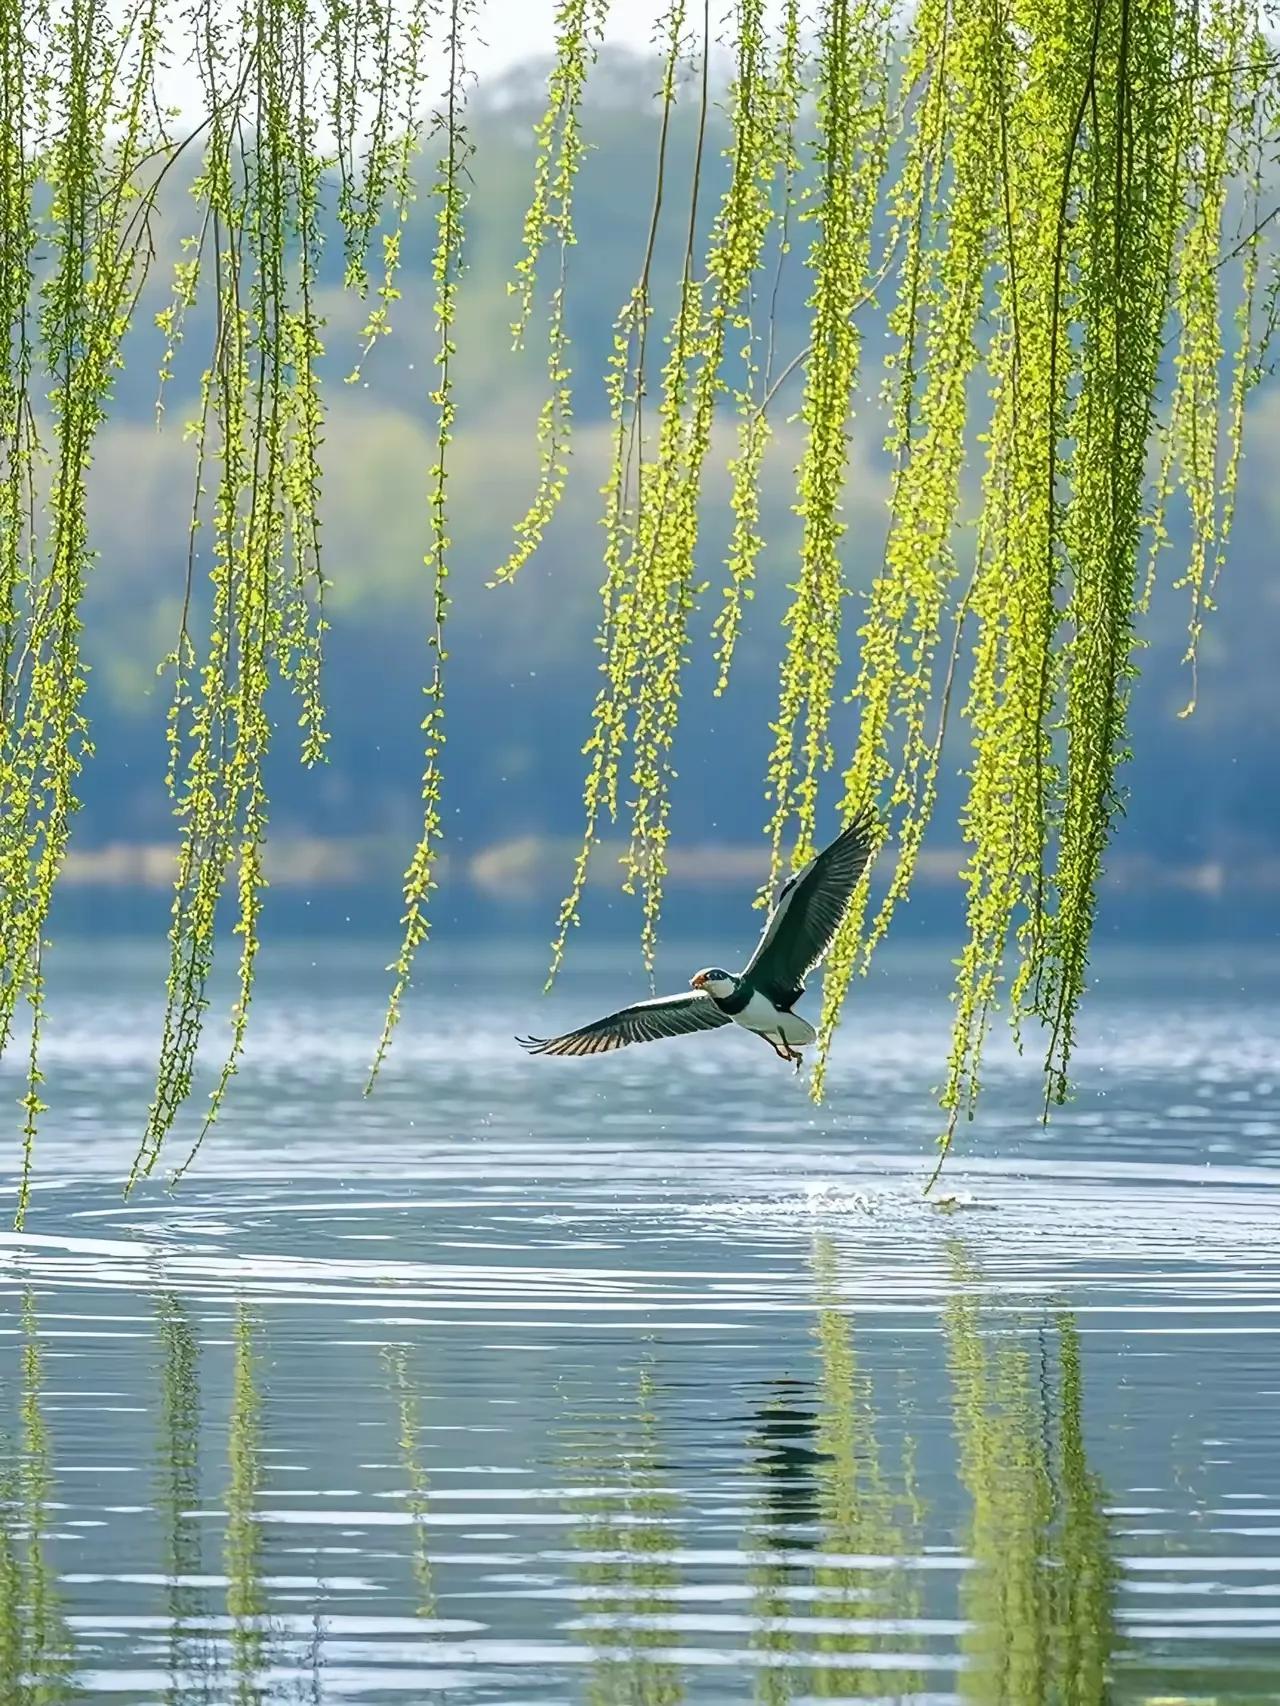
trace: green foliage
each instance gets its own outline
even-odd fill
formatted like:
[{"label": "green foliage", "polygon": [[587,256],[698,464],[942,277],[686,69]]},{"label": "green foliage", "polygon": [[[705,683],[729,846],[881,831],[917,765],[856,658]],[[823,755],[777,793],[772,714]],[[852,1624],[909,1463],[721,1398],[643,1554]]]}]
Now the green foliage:
[{"label": "green foliage", "polygon": [[905,252],[898,299],[889,327],[898,342],[888,362],[889,447],[894,463],[890,524],[882,570],[873,583],[862,630],[860,665],[853,696],[862,706],[858,742],[844,779],[846,811],[880,791],[898,817],[899,858],[888,891],[870,924],[866,920],[867,891],[864,885],[830,961],[821,1032],[829,1042],[847,979],[883,936],[895,906],[908,889],[934,798],[941,740],[928,726],[945,601],[956,571],[954,554],[968,423],[966,388],[975,365],[990,221],[995,209],[997,163],[988,128],[1005,44],[992,9],[974,8],[958,17],[945,5],[921,7],[907,71],[907,88],[919,114],[893,200],[896,235]]},{"label": "green foliage", "polygon": [[[728,440],[730,537],[710,635],[715,692],[726,689],[765,544],[761,497],[783,387],[803,373],[795,510],[802,527],[767,778],[774,866],[815,842],[823,788],[840,777],[842,816],[873,800],[895,865],[874,906],[866,885],[830,960],[822,1003],[823,1060],[847,994],[908,894],[935,804],[949,723],[966,726],[967,937],[959,959],[942,1152],[977,1098],[982,1046],[996,1006],[1045,1028],[1046,1100],[1063,1099],[1106,848],[1122,801],[1127,705],[1145,603],[1168,550],[1170,506],[1185,509],[1191,549],[1172,577],[1189,598],[1190,710],[1200,637],[1227,554],[1248,396],[1270,364],[1280,287],[1266,190],[1280,117],[1273,8],[1246,0],[922,0],[905,21],[889,0],[821,0],[805,23],[796,0],[767,28],[764,0],[736,0],[728,19],[727,145],[712,198],[711,7],[670,0],[663,14],[653,213],[604,376],[613,454],[604,487],[601,676],[586,744],[585,837],[555,934],[557,968],[604,822],[626,816],[625,884],[640,895],[643,955],[651,965],[661,913],[682,702],[700,595],[706,471]],[[466,55],[482,0],[238,0],[232,7],[140,0],[117,17],[93,0],[0,3],[0,717],[0,1050],[29,1011],[21,1219],[40,1112],[46,923],[89,747],[80,623],[94,562],[86,483],[128,329],[154,254],[153,215],[163,183],[186,156],[195,211],[156,321],[161,392],[181,360],[205,368],[190,435],[193,485],[184,597],[171,651],[167,773],[178,836],[167,995],[155,1092],[132,1179],[150,1174],[195,1082],[219,924],[230,916],[241,949],[229,1040],[192,1153],[219,1112],[243,1049],[258,959],[276,702],[293,693],[303,763],[323,759],[321,493],[325,433],[322,235],[340,234],[342,285],[359,307],[355,369],[391,330],[423,139],[435,135],[430,468],[422,515],[429,610],[421,833],[404,876],[403,938],[373,1072],[384,1059],[422,941],[443,835],[445,630],[450,604],[450,465],[470,140],[465,121]],[[572,407],[569,336],[573,202],[605,0],[558,0],[546,105],[534,128],[533,181],[511,287],[520,342],[545,294],[546,388],[536,428],[538,483],[495,580],[509,581],[543,542],[568,481]],[[859,392],[873,382],[858,313],[882,287],[893,300],[885,374],[891,494],[882,561],[858,621],[851,718],[842,708],[848,478]],[[774,317],[783,270],[804,267],[810,315],[805,349],[775,351]],[[156,82],[173,43],[199,74],[201,111],[184,119],[164,109]],[[660,360],[652,337],[655,303],[672,304]]]},{"label": "green foliage", "polygon": [[752,290],[759,252],[742,271],[740,290],[746,306],[733,316],[733,325],[747,334],[741,352],[745,376],[735,395],[739,417],[738,451],[729,464],[734,522],[727,561],[729,579],[714,630],[718,638],[716,695],[724,693],[746,605],[751,599],[761,547],[759,481],[769,437],[767,406],[773,391],[774,318],[783,265],[790,250],[790,229],[796,176],[801,168],[795,139],[801,100],[801,48],[798,0],[787,0],[771,84],[763,50],[758,7],[748,30],[745,17],[740,27],[737,70],[732,110],[735,179],[741,176],[765,224],[759,232],[760,244],[769,240],[770,213],[777,218],[777,259],[769,306],[765,362],[761,374]]},{"label": "green foliage", "polygon": [[[86,682],[80,654],[80,605],[93,560],[86,510],[86,480],[95,432],[106,414],[119,348],[138,291],[152,196],[134,181],[151,147],[150,95],[156,70],[159,1],[134,13],[122,44],[108,27],[94,0],[73,0],[57,29],[32,30],[32,20],[17,3],[0,6],[0,171],[5,210],[0,230],[0,286],[8,358],[0,367],[0,777],[0,892],[4,923],[0,951],[0,1052],[10,1043],[18,1003],[29,1002],[32,1034],[25,1105],[24,1164],[17,1221],[25,1214],[39,1095],[38,1045],[43,1013],[42,946],[54,884],[70,835],[77,776],[90,747],[82,703]],[[37,217],[34,186],[43,180],[49,204]],[[47,418],[37,417],[37,389],[46,384]],[[109,156],[102,141],[108,128],[117,136]]]},{"label": "green foliage", "polygon": [[[643,420],[651,268],[667,178],[669,130],[685,11],[679,3],[668,13],[663,114],[653,215],[640,279],[620,317],[610,394],[615,431],[613,464],[606,488],[606,579],[601,637],[606,681],[597,699],[590,738],[586,833],[554,947],[553,976],[578,907],[602,811],[616,819],[620,776],[627,747],[631,753],[631,837],[624,863],[626,889],[642,895],[642,952],[652,970],[666,861],[676,725],[694,605],[703,475],[711,450],[717,405],[732,395],[740,419],[739,451],[732,465],[734,525],[728,560],[729,579],[719,620],[718,691],[724,690],[760,545],[758,483],[766,439],[759,342],[752,320],[754,282],[764,262],[771,229],[790,199],[798,93],[798,23],[794,8],[787,9],[776,54],[770,52],[761,0],[740,0],[734,14],[737,64],[729,93],[730,173],[699,264],[695,266],[708,97],[709,19],[704,7],[695,149],[678,306],[666,342],[655,443],[646,447]],[[742,367],[737,384],[729,385],[725,363],[736,354]],[[737,352],[729,348],[731,332],[744,340]]]},{"label": "green foliage", "polygon": [[779,711],[768,775],[774,807],[770,829],[775,877],[785,834],[794,817],[800,844],[798,856],[808,856],[816,832],[818,780],[834,759],[828,730],[840,661],[839,638],[845,587],[840,546],[845,529],[839,515],[848,459],[848,424],[859,371],[860,339],[852,316],[865,295],[877,190],[888,149],[888,79],[891,7],[882,0],[835,0],[823,10],[816,57],[817,140],[814,147],[817,180],[801,216],[816,228],[808,259],[813,278],[812,315],[802,416],[806,429],[805,452],[797,473],[797,512],[803,520],[800,573],[787,623],[789,634],[782,670]]},{"label": "green foliage", "polygon": [[[187,1164],[215,1119],[243,1049],[258,953],[268,801],[262,774],[273,736],[267,701],[273,678],[290,681],[299,699],[303,762],[316,762],[326,740],[319,694],[322,583],[316,506],[323,421],[314,367],[323,349],[314,298],[317,261],[319,167],[311,112],[305,20],[292,10],[245,5],[237,16],[208,15],[197,60],[210,113],[203,163],[191,190],[201,209],[200,235],[175,284],[174,319],[205,288],[215,307],[214,345],[202,384],[200,415],[191,427],[196,463],[186,595],[177,643],[166,662],[174,680],[169,727],[169,781],[181,835],[170,935],[171,958],[157,1086],[130,1183],[150,1172],[193,1083],[221,900],[234,872],[235,930],[241,942],[237,997],[231,1013],[231,1040]],[[196,640],[195,572],[204,536],[210,596],[207,640]]]},{"label": "green foliage", "polygon": [[[616,821],[622,759],[635,706],[633,686],[643,668],[649,625],[638,574],[640,544],[635,521],[646,500],[643,421],[648,335],[652,306],[650,291],[658,229],[667,188],[668,151],[685,19],[685,0],[673,0],[662,21],[664,57],[654,199],[641,271],[616,321],[614,343],[605,377],[613,455],[605,485],[603,611],[600,635],[603,680],[593,709],[590,735],[582,751],[590,759],[585,791],[586,825],[569,892],[561,907],[548,984],[561,963],[569,929],[578,923],[578,909],[603,814]],[[671,384],[664,413],[669,440],[679,435],[678,388],[683,381],[683,345],[668,368]],[[690,313],[688,263],[677,326],[683,341]],[[645,592],[651,590],[657,553],[652,547],[648,555],[650,573]],[[659,893],[660,878],[655,867],[652,893]],[[650,523],[660,535],[664,519]],[[649,804],[637,801],[637,817]]]}]

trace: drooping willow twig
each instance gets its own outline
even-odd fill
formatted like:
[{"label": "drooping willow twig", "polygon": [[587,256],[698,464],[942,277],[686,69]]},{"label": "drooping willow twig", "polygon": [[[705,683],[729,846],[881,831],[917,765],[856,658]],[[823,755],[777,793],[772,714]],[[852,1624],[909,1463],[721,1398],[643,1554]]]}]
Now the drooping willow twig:
[{"label": "drooping willow twig", "polygon": [[462,262],[466,194],[463,177],[469,146],[463,120],[466,36],[474,11],[473,0],[448,0],[446,42],[447,83],[439,128],[442,143],[434,182],[436,240],[432,262],[436,347],[435,382],[430,398],[436,417],[435,460],[429,472],[429,544],[426,562],[432,576],[430,646],[431,670],[426,692],[427,710],[421,725],[426,750],[422,780],[423,828],[404,877],[403,939],[391,970],[393,981],[381,1034],[369,1074],[368,1087],[372,1087],[400,1018],[402,999],[410,979],[415,955],[428,934],[427,900],[435,884],[434,871],[442,833],[441,801],[444,702],[445,624],[449,606],[448,586],[450,547],[448,500],[449,454],[456,412],[453,379],[458,283]]},{"label": "drooping willow twig", "polygon": [[602,676],[591,715],[591,731],[582,751],[590,759],[585,789],[586,823],[569,890],[560,908],[547,983],[549,988],[563,959],[569,930],[578,923],[580,904],[601,820],[617,818],[621,761],[627,737],[630,682],[637,665],[635,585],[629,574],[635,539],[635,518],[644,497],[644,463],[637,460],[637,447],[643,448],[643,399],[645,395],[649,322],[652,311],[650,284],[667,187],[668,153],[685,21],[685,0],[672,0],[662,19],[663,73],[654,190],[642,262],[637,279],[615,322],[614,342],[605,377],[612,455],[605,486],[603,611],[601,624]]},{"label": "drooping willow twig", "polygon": [[546,367],[548,391],[538,417],[539,472],[536,492],[525,514],[516,522],[514,548],[494,576],[495,584],[511,580],[539,547],[565,492],[572,426],[572,373],[566,320],[568,255],[577,239],[573,219],[574,187],[585,148],[581,134],[580,105],[588,74],[597,52],[608,0],[560,0],[556,15],[556,48],[546,111],[537,123],[533,197],[524,219],[524,249],[507,290],[517,299],[518,312],[511,328],[514,347],[522,346],[533,312],[539,260],[554,243],[557,272],[548,310]]}]

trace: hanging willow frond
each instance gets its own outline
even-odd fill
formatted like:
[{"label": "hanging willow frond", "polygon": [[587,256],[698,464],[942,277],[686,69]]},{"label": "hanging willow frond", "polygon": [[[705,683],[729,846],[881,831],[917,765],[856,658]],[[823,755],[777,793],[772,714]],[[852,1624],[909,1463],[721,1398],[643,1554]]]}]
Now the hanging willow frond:
[{"label": "hanging willow frond", "polygon": [[788,637],[781,675],[780,703],[766,777],[774,805],[770,828],[773,878],[780,866],[784,836],[794,819],[799,841],[797,857],[807,856],[816,833],[818,780],[834,758],[828,732],[840,661],[839,637],[846,586],[840,551],[845,527],[839,518],[848,462],[848,426],[859,370],[860,338],[852,316],[866,297],[873,221],[889,143],[888,102],[892,7],[883,0],[829,0],[822,10],[815,61],[817,138],[813,147],[817,180],[801,215],[817,229],[808,257],[813,280],[812,315],[802,416],[807,444],[797,475],[797,511],[803,522],[799,578],[786,622]]},{"label": "hanging willow frond", "polygon": [[191,633],[191,588],[173,655],[174,692],[169,731],[171,785],[182,836],[170,934],[171,964],[156,1090],[130,1183],[150,1172],[191,1087],[202,1033],[220,900],[234,868],[240,964],[229,1046],[184,1171],[218,1113],[243,1049],[258,953],[268,806],[263,774],[273,732],[266,702],[273,676],[291,682],[300,699],[303,760],[320,758],[325,739],[319,693],[321,618],[317,509],[323,420],[314,368],[323,346],[313,300],[318,248],[316,151],[309,111],[307,39],[287,12],[246,6],[236,19],[209,20],[200,67],[211,116],[203,166],[193,188],[209,234],[207,264],[216,336],[195,424],[197,472],[189,569],[194,569],[198,534],[204,527],[205,469],[212,470],[213,500],[209,516],[211,607],[207,644],[199,649]]},{"label": "hanging willow frond", "polygon": [[[625,746],[631,747],[634,803],[623,887],[642,896],[642,955],[652,971],[666,865],[674,741],[696,580],[703,475],[710,450],[717,405],[732,394],[743,419],[743,448],[734,469],[735,530],[729,562],[731,579],[720,620],[720,687],[724,685],[740,621],[741,605],[759,547],[757,482],[764,445],[763,412],[754,395],[759,365],[750,311],[774,215],[773,185],[790,161],[797,95],[798,24],[793,8],[784,22],[779,70],[771,72],[762,0],[739,0],[734,16],[737,61],[729,99],[731,171],[699,266],[695,267],[699,199],[708,108],[710,14],[704,4],[698,122],[679,302],[667,340],[654,455],[649,463],[638,424],[644,388],[642,337],[638,338],[630,441],[626,439],[625,410],[619,412],[614,473],[608,491],[611,517],[628,513],[631,456],[635,456],[636,504],[625,547],[620,533],[612,533],[602,635],[609,686],[596,707],[596,730],[586,750],[598,753],[588,780],[586,836],[554,949],[553,974],[576,910],[602,804],[616,816],[618,778]],[[647,313],[647,279],[664,175],[667,121],[664,115],[655,216],[642,281],[644,298],[633,297],[627,318]],[[674,9],[668,20],[667,107],[672,98],[683,16]],[[745,377],[732,391],[724,374],[727,356],[740,353]],[[741,352],[728,350],[732,330],[746,335]],[[618,352],[629,359],[629,341]]]},{"label": "hanging willow frond", "polygon": [[894,462],[890,525],[883,568],[870,589],[854,700],[862,708],[857,747],[844,778],[844,811],[885,790],[890,811],[899,811],[897,866],[875,918],[866,923],[867,886],[862,886],[831,958],[824,996],[822,1035],[831,1037],[845,987],[858,962],[864,966],[908,889],[933,803],[941,742],[930,726],[935,664],[947,600],[956,571],[954,554],[968,426],[967,386],[979,356],[977,338],[997,197],[999,155],[991,147],[990,114],[999,104],[1003,43],[994,6],[951,7],[944,3],[921,6],[907,72],[917,115],[908,157],[896,190],[895,214],[904,245],[903,279],[890,327],[898,341],[890,363],[891,426],[887,445]]},{"label": "hanging willow frond", "polygon": [[[1242,449],[1244,403],[1253,382],[1253,320],[1260,257],[1256,244],[1246,243],[1229,402],[1224,421],[1220,376],[1223,361],[1221,259],[1226,241],[1225,221],[1230,187],[1252,180],[1255,224],[1267,95],[1276,73],[1255,32],[1250,7],[1235,2],[1211,8],[1187,46],[1189,62],[1202,74],[1188,79],[1182,117],[1182,164],[1190,210],[1173,268],[1175,309],[1180,335],[1175,360],[1176,380],[1169,413],[1169,451],[1190,514],[1191,544],[1187,565],[1174,586],[1191,592],[1186,663],[1190,671],[1190,692],[1182,716],[1193,713],[1198,698],[1199,646],[1232,526]],[[1239,81],[1224,77],[1224,67],[1239,67]]]},{"label": "hanging willow frond", "polygon": [[368,283],[365,261],[369,239],[384,209],[392,214],[390,228],[382,232],[382,276],[361,334],[359,359],[347,379],[353,385],[360,380],[363,362],[379,340],[391,334],[391,310],[402,294],[396,282],[401,263],[403,234],[416,193],[414,171],[422,139],[423,115],[421,108],[432,0],[408,0],[407,12],[390,31],[394,42],[380,50],[376,90],[366,85],[364,98],[376,101],[359,201],[357,215],[347,212],[349,166],[344,174],[338,203],[347,247],[347,286],[366,296]]},{"label": "hanging willow frond", "polygon": [[669,833],[671,761],[691,613],[694,605],[702,478],[710,448],[716,404],[727,391],[722,371],[729,328],[748,329],[749,298],[772,218],[769,190],[775,164],[764,138],[772,132],[762,5],[756,0],[741,0],[736,19],[739,59],[731,100],[731,175],[710,233],[701,279],[693,274],[710,52],[709,7],[704,7],[701,102],[680,305],[669,340],[671,356],[665,369],[656,462],[637,530],[637,607],[645,619],[631,684],[636,703],[633,738],[635,802],[632,836],[625,867],[629,886],[639,883],[643,894],[642,950],[647,970],[652,971]]},{"label": "hanging willow frond", "polygon": [[[88,529],[86,481],[94,438],[108,408],[112,381],[144,268],[151,200],[135,180],[157,145],[150,97],[158,49],[159,0],[132,13],[117,40],[96,0],[74,0],[59,30],[32,37],[32,22],[18,5],[0,5],[0,155],[5,197],[0,278],[8,347],[0,396],[5,464],[0,499],[0,888],[3,899],[3,946],[0,952],[0,1053],[11,1039],[17,1003],[26,998],[31,1014],[23,1167],[17,1207],[19,1225],[26,1210],[41,1081],[38,1050],[43,1010],[42,938],[76,808],[76,777],[91,748],[82,703],[86,680],[80,649],[80,606],[94,557]],[[50,261],[37,286],[35,189],[42,178],[51,199],[41,221]],[[49,448],[41,446],[33,389],[38,363],[49,382]],[[40,515],[36,493],[37,467],[47,461],[49,489]]]},{"label": "hanging willow frond", "polygon": [[[1072,447],[1067,473],[1071,495],[1063,516],[1063,539],[1073,579],[1065,615],[1071,631],[1066,656],[1067,750],[1057,863],[1052,881],[1057,904],[1043,943],[1035,1006],[1050,1026],[1046,1094],[1062,1100],[1077,1004],[1083,991],[1101,861],[1120,801],[1115,773],[1124,753],[1137,556],[1144,511],[1145,464],[1168,293],[1167,231],[1178,206],[1178,179],[1170,154],[1176,101],[1166,86],[1174,19],[1172,5],[1104,5],[1098,0],[1089,96],[1089,150],[1072,233],[1079,307],[1085,329],[1080,355],[1080,383],[1065,430]],[[1143,110],[1143,125],[1133,124],[1135,105]]]},{"label": "hanging willow frond", "polygon": [[685,0],[673,0],[662,17],[663,71],[654,194],[641,270],[615,323],[613,346],[605,374],[612,456],[605,484],[603,609],[598,643],[604,655],[599,668],[604,678],[594,701],[590,735],[582,750],[590,760],[585,787],[585,827],[568,892],[560,908],[547,983],[551,984],[562,962],[569,930],[579,922],[579,908],[602,816],[617,818],[619,781],[631,702],[631,683],[639,668],[643,611],[638,608],[638,588],[631,570],[636,542],[635,523],[644,501],[643,406],[646,385],[648,334],[652,310],[650,290],[657,238],[667,190],[668,151],[685,27]]},{"label": "hanging willow frond", "polygon": [[[1043,849],[1058,777],[1048,727],[1057,667],[1054,651],[1061,556],[1058,493],[1061,413],[1075,367],[1064,307],[1065,247],[1083,115],[1089,103],[1092,17],[1073,14],[1075,34],[1045,35],[1032,61],[1020,71],[1012,29],[1005,24],[997,50],[999,147],[1003,182],[994,233],[998,318],[986,357],[993,393],[971,609],[976,630],[966,715],[973,730],[974,752],[962,825],[974,849],[965,870],[969,935],[961,957],[950,1068],[943,1094],[950,1140],[959,1111],[970,1111],[978,1091],[978,1067],[1011,931],[1019,931],[1027,977],[1033,971],[1044,928]],[[1054,208],[1054,219],[1043,222],[1032,209]]]}]

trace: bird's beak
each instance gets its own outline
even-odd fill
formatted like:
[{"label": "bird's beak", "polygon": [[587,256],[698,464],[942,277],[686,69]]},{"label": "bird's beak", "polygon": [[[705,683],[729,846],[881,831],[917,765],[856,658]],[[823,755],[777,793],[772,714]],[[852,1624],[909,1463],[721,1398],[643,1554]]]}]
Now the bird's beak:
[{"label": "bird's beak", "polygon": [[702,973],[691,979],[690,987],[694,989],[701,989],[705,987],[706,980]]}]

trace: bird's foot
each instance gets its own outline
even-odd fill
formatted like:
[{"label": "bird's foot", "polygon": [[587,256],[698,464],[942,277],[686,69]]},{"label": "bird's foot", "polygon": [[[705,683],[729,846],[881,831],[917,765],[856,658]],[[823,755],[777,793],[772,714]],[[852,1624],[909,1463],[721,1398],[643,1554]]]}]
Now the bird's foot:
[{"label": "bird's foot", "polygon": [[767,1039],[777,1056],[782,1060],[794,1063],[794,1070],[798,1074],[804,1061],[801,1053],[791,1048],[779,1032],[778,1042],[774,1042],[772,1038]]}]

